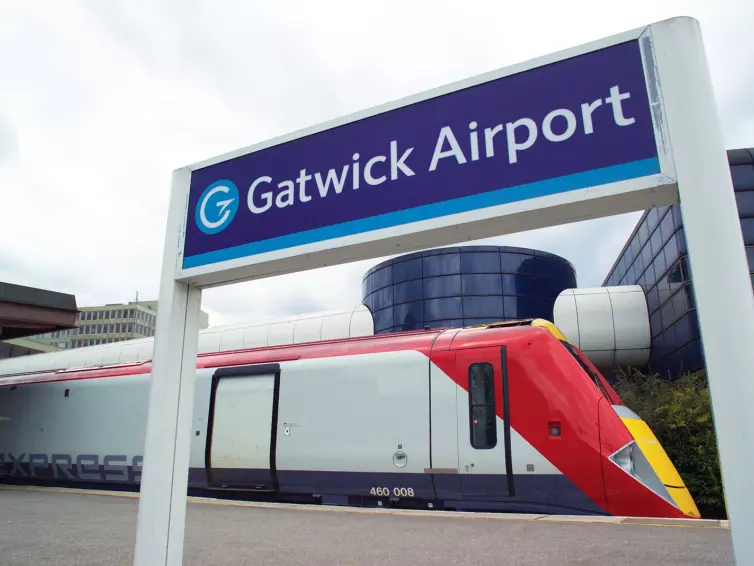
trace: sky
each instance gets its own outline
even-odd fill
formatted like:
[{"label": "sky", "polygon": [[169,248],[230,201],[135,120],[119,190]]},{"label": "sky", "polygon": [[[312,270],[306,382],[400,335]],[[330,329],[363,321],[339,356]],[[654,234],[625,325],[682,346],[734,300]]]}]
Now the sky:
[{"label": "sky", "polygon": [[[754,33],[754,2],[633,1],[622,5],[609,2],[395,1],[366,2],[304,1],[56,1],[0,0],[0,280],[75,294],[79,307],[157,297],[171,172],[181,166],[422,91],[678,15],[694,16],[701,22],[726,148],[754,147]],[[361,302],[361,277],[378,259],[207,290],[202,298],[212,326],[261,321],[323,311],[352,308]],[[540,249],[561,255],[576,265],[579,286],[599,286],[640,216],[634,213],[479,241]]]}]

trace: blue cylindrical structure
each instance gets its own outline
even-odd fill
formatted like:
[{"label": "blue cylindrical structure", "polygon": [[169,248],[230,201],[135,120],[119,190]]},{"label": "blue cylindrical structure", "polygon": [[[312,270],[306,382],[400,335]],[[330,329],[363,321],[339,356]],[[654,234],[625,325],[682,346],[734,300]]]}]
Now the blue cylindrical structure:
[{"label": "blue cylindrical structure", "polygon": [[386,261],[369,270],[363,278],[362,289],[363,303],[373,314],[375,333],[383,333],[441,327],[459,327],[477,324],[527,318],[544,318],[552,321],[554,301],[563,290],[576,287],[576,273],[572,264],[560,256],[532,249],[502,246],[462,246],[437,249],[409,254]]}]

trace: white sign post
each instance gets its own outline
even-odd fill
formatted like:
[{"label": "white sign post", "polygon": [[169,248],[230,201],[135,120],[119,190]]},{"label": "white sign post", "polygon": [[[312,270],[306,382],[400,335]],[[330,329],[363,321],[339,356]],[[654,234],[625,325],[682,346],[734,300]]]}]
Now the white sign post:
[{"label": "white sign post", "polygon": [[[754,364],[754,304],[735,202],[698,24],[693,19],[676,18],[461,82],[180,169],[174,172],[161,282],[135,557],[136,566],[177,565],[182,561],[190,439],[201,288],[247,280],[671,204],[681,200],[711,389],[736,557],[740,564],[754,564],[754,545],[746,535],[754,530],[754,514],[747,484],[749,470],[754,469],[754,420],[748,407],[754,388],[746,373]],[[719,288],[721,273],[727,289]]]}]

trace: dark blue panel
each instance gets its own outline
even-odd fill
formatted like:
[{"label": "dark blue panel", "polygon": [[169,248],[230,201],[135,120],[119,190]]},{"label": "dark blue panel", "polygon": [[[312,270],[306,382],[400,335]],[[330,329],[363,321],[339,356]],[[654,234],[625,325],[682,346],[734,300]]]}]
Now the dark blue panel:
[{"label": "dark blue panel", "polygon": [[[554,301],[557,297],[566,287],[561,282],[550,279],[540,279],[536,286],[540,289],[540,297],[550,298]],[[573,286],[575,288],[575,282]]]},{"label": "dark blue panel", "polygon": [[373,311],[374,328],[376,333],[383,332],[394,327],[393,318],[393,307],[378,311]]},{"label": "dark blue panel", "polygon": [[651,332],[652,336],[655,336],[662,332],[664,328],[662,322],[661,314],[660,311],[655,311],[650,317],[650,324]]},{"label": "dark blue panel", "polygon": [[564,262],[555,260],[545,257],[524,255],[505,252],[501,254],[501,265],[503,273],[534,275],[562,281],[569,287],[575,286],[575,274],[570,265]]},{"label": "dark blue panel", "polygon": [[522,265],[525,260],[531,260],[535,256],[531,256],[520,254],[504,252],[501,255],[501,269],[503,273],[507,273],[516,274],[521,272]]},{"label": "dark blue panel", "polygon": [[690,344],[686,345],[682,353],[683,359],[683,373],[692,372],[700,370],[704,368],[704,359],[701,341],[699,340],[693,340]]},{"label": "dark blue panel", "polygon": [[754,218],[741,218],[741,224],[742,232],[745,245],[754,245]]},{"label": "dark blue panel", "polygon": [[640,251],[641,246],[639,240],[638,235],[633,235],[627,248],[629,257],[635,258]]},{"label": "dark blue panel", "polygon": [[463,253],[475,253],[479,252],[498,253],[502,251],[500,246],[470,245],[468,246],[464,246],[458,249]]},{"label": "dark blue panel", "polygon": [[552,320],[553,304],[552,300],[527,297],[506,296],[503,300],[504,302],[504,314],[506,319],[544,318],[548,320]]},{"label": "dark blue panel", "polygon": [[676,327],[673,325],[665,330],[663,334],[664,340],[665,350],[665,355],[667,355],[678,349],[681,345],[678,341],[676,334]]},{"label": "dark blue panel", "polygon": [[393,279],[396,284],[402,282],[422,278],[422,258],[416,258],[407,261],[403,261],[393,264]]},{"label": "dark blue panel", "polygon": [[627,262],[625,256],[621,256],[617,266],[616,273],[616,277],[619,282],[623,279],[626,273],[627,267]]},{"label": "dark blue panel", "polygon": [[462,276],[462,289],[463,295],[502,295],[502,280],[500,274],[466,274]]},{"label": "dark blue panel", "polygon": [[461,253],[461,269],[462,273],[500,273],[500,253],[496,251],[495,253]]},{"label": "dark blue panel", "polygon": [[675,231],[675,227],[673,221],[672,213],[668,212],[662,219],[660,223],[660,230],[663,242],[667,242],[672,235]]},{"label": "dark blue panel", "polygon": [[369,288],[369,281],[370,281],[368,277],[367,277],[362,280],[362,297],[365,298],[369,295],[368,286]]},{"label": "dark blue panel", "polygon": [[373,313],[375,309],[374,308],[374,295],[366,295],[363,300],[363,304]]},{"label": "dark blue panel", "polygon": [[660,308],[658,312],[662,313],[661,314],[662,326],[666,328],[670,327],[675,321],[675,314],[672,300],[668,300]]},{"label": "dark blue panel", "polygon": [[682,317],[688,310],[688,306],[686,302],[686,295],[683,289],[679,289],[672,297],[673,307],[676,319]]},{"label": "dark blue panel", "polygon": [[677,241],[677,235],[672,235],[665,245],[664,249],[666,261],[667,265],[673,265],[677,260],[679,256],[679,251]]},{"label": "dark blue panel", "polygon": [[754,190],[752,191],[736,192],[736,199],[738,211],[740,217],[754,217]]},{"label": "dark blue panel", "polygon": [[449,297],[461,295],[461,275],[446,276],[427,278],[423,279],[424,294],[424,298]]},{"label": "dark blue panel", "polygon": [[627,284],[632,285],[636,283],[637,279],[636,271],[635,270],[632,263],[632,265],[627,269],[626,280]]},{"label": "dark blue panel", "polygon": [[680,265],[681,265],[683,281],[691,281],[691,275],[688,263],[688,256],[685,256],[680,259]]},{"label": "dark blue panel", "polygon": [[508,252],[521,254],[526,255],[530,255],[532,256],[537,254],[536,250],[528,248],[508,246],[500,246],[500,252]]},{"label": "dark blue panel", "polygon": [[662,236],[659,229],[656,229],[650,237],[651,248],[652,250],[652,254],[655,255],[662,249],[663,245],[663,241]]},{"label": "dark blue panel", "polygon": [[733,184],[736,190],[749,190],[754,189],[754,165],[750,164],[745,164],[743,165],[734,165],[730,167]]},{"label": "dark blue panel", "polygon": [[648,230],[647,221],[646,216],[642,222],[641,222],[638,233],[640,242],[639,242],[641,246],[646,245],[650,234]]},{"label": "dark blue panel", "polygon": [[[700,339],[700,331],[699,326],[698,315],[696,309],[692,308],[687,314],[689,321],[690,333],[692,340]],[[686,291],[691,287],[688,287],[683,290]]]},{"label": "dark blue panel", "polygon": [[373,292],[393,284],[392,275],[392,264],[376,271],[369,276],[370,284],[369,292]]},{"label": "dark blue panel", "polygon": [[634,260],[634,267],[637,273],[643,273],[644,270],[646,266],[645,265],[642,258],[641,254],[639,254]]},{"label": "dark blue panel", "polygon": [[399,330],[405,331],[423,328],[424,324],[423,315],[423,301],[415,301],[417,302],[406,303],[394,306],[393,311],[394,323]]},{"label": "dark blue panel", "polygon": [[676,330],[676,335],[677,339],[680,344],[686,344],[692,340],[692,335],[691,330],[690,319],[688,313],[678,319],[674,325]]},{"label": "dark blue panel", "polygon": [[649,264],[645,270],[644,275],[648,286],[653,287],[657,282],[656,274],[654,268],[653,264]]},{"label": "dark blue panel", "polygon": [[690,309],[695,309],[696,307],[694,294],[693,289],[693,284],[687,284],[684,288],[684,292],[686,293],[686,297],[687,303]]},{"label": "dark blue panel", "polygon": [[393,288],[394,287],[390,286],[379,290],[372,295],[374,303],[373,304],[373,308],[375,311],[383,309],[392,306],[393,302]]},{"label": "dark blue panel", "polygon": [[432,249],[421,252],[422,257],[426,257],[440,255],[455,254],[460,252],[460,247],[443,247],[441,248]]},{"label": "dark blue panel", "polygon": [[425,322],[447,319],[463,319],[462,308],[462,302],[460,297],[445,298],[428,300],[424,300],[424,318]]},{"label": "dark blue panel", "polygon": [[562,282],[565,286],[564,288],[576,288],[576,275],[572,266],[562,260],[548,259],[542,266],[540,273],[542,276]]},{"label": "dark blue panel", "polygon": [[648,232],[651,234],[659,224],[659,214],[657,208],[651,208],[647,214],[646,220]]},{"label": "dark blue panel", "polygon": [[421,300],[424,298],[423,282],[420,278],[416,280],[408,281],[394,285],[394,304],[404,303],[412,301]]},{"label": "dark blue panel", "polygon": [[499,296],[480,296],[476,297],[463,297],[463,315],[465,319],[474,318],[495,318],[499,320],[503,319],[503,297]]},{"label": "dark blue panel", "polygon": [[660,249],[653,262],[654,269],[655,275],[658,280],[664,276],[667,271],[667,264],[665,259],[664,250]]},{"label": "dark blue panel", "polygon": [[676,229],[681,228],[683,225],[682,217],[681,213],[680,206],[676,204],[671,207],[673,217],[674,225]]},{"label": "dark blue panel", "polygon": [[429,277],[451,274],[456,274],[460,273],[460,253],[446,254],[427,257],[423,257],[423,277]]},{"label": "dark blue panel", "polygon": [[653,256],[651,249],[651,247],[648,242],[643,248],[641,252],[642,260],[643,264],[646,266],[651,264]]},{"label": "dark blue panel", "polygon": [[685,233],[682,227],[676,234],[676,238],[678,246],[679,254],[683,255],[687,254],[688,250],[687,245],[685,238]]},{"label": "dark blue panel", "polygon": [[646,282],[645,276],[643,275],[638,279],[637,283],[642,289],[646,295],[649,288]]}]

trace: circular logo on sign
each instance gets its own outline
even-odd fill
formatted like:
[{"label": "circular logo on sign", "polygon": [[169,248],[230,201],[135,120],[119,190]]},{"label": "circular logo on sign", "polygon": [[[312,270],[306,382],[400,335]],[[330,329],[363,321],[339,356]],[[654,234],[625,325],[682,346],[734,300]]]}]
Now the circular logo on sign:
[{"label": "circular logo on sign", "polygon": [[238,209],[239,203],[239,192],[234,183],[228,180],[220,180],[208,186],[202,194],[197,205],[195,217],[197,225],[201,231],[207,234],[215,234],[225,229],[233,219]]}]

